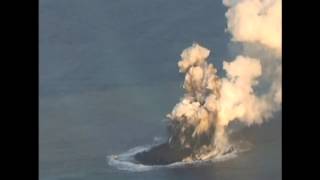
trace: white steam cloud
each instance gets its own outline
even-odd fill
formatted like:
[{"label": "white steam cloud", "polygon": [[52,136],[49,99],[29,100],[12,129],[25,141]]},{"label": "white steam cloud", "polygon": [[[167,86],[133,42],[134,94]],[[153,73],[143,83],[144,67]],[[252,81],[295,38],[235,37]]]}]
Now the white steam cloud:
[{"label": "white steam cloud", "polygon": [[[231,34],[234,41],[254,43],[258,43],[266,47],[267,51],[275,56],[267,61],[259,53],[254,57],[246,55],[238,55],[232,62],[223,62],[223,68],[226,73],[226,77],[218,77],[216,68],[211,64],[206,61],[211,51],[195,43],[190,47],[184,50],[181,55],[181,59],[178,63],[179,71],[186,74],[183,86],[185,93],[180,102],[173,108],[172,112],[167,115],[171,129],[170,143],[174,143],[186,148],[191,148],[195,149],[196,159],[201,159],[205,157],[212,156],[228,151],[230,147],[225,130],[229,123],[235,120],[240,121],[248,125],[261,123],[265,120],[271,117],[273,112],[279,110],[282,102],[281,57],[281,29],[281,0],[239,0],[235,1],[227,0],[223,0],[224,4],[229,8],[226,15],[228,21],[227,25],[227,29]],[[254,89],[260,85],[260,79],[267,79],[270,84],[265,92],[258,94]],[[203,136],[209,137],[210,143],[205,145],[199,145],[198,141]],[[204,150],[208,153],[203,154]]]},{"label": "white steam cloud", "polygon": [[229,9],[226,14],[227,20],[227,29],[233,36],[233,41],[260,43],[274,50],[276,54],[281,56],[282,50],[282,0],[238,0],[234,1],[230,0],[223,0],[224,6],[225,4]]}]

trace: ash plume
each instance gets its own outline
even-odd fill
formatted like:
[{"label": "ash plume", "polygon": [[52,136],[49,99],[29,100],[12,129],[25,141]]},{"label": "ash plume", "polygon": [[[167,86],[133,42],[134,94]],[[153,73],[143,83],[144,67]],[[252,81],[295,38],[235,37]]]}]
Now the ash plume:
[{"label": "ash plume", "polygon": [[241,42],[245,42],[260,43],[266,46],[272,50],[276,55],[281,56],[282,50],[282,0],[223,0],[223,4],[229,8],[226,13],[227,23],[227,31],[231,33],[233,41]]},{"label": "ash plume", "polygon": [[[230,9],[226,12],[227,24],[227,30],[232,36],[232,41],[243,43],[243,51],[233,61],[223,61],[223,69],[226,73],[226,77],[218,77],[216,67],[207,61],[210,54],[210,50],[196,43],[181,52],[181,60],[178,62],[179,72],[185,73],[183,88],[185,92],[179,103],[176,104],[171,113],[167,114],[168,122],[168,129],[170,134],[169,145],[183,149],[192,149],[193,154],[185,159],[204,159],[218,155],[229,151],[232,147],[229,143],[226,129],[229,123],[236,120],[246,124],[246,125],[259,124],[272,117],[273,112],[280,110],[282,101],[282,67],[281,58],[282,54],[281,33],[282,29],[281,22],[281,0],[224,0],[223,3]],[[247,43],[256,44],[264,48],[265,52],[261,53],[257,50],[247,45]],[[263,93],[258,93],[255,89],[265,83],[270,83]]]}]

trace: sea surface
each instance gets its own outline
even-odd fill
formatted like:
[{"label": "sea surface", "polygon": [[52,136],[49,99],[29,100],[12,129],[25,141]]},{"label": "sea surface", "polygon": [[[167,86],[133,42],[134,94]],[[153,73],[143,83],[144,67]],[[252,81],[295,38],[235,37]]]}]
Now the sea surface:
[{"label": "sea surface", "polygon": [[184,76],[178,72],[177,64],[182,50],[196,41],[211,50],[210,62],[214,63],[222,76],[222,62],[230,60],[235,57],[237,49],[230,41],[230,35],[225,32],[226,22],[225,14],[226,10],[221,0],[185,0],[181,1],[149,0],[39,0],[39,7],[39,64],[39,118],[39,175],[41,180],[163,180],[177,179],[189,180],[193,179],[244,180],[281,180],[282,122],[282,113],[278,112],[265,124],[246,127],[235,123],[229,128],[234,142],[245,142],[250,145],[248,151],[238,153],[236,157],[220,161],[191,166],[184,165],[173,167],[152,168],[141,171],[120,170],[116,165],[109,165],[108,156],[127,152],[130,149],[140,146],[148,146],[158,139],[166,139],[165,117],[183,94],[182,85]]}]

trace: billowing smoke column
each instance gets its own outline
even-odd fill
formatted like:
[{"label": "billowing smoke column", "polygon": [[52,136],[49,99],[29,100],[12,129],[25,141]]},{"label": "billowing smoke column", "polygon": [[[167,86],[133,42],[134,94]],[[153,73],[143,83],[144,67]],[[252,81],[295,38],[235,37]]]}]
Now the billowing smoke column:
[{"label": "billowing smoke column", "polygon": [[[256,123],[260,124],[265,120],[271,117],[273,112],[280,109],[282,101],[281,78],[281,12],[281,0],[242,0],[236,1],[228,0],[224,0],[224,3],[229,9],[226,14],[228,21],[228,30],[233,37],[233,41],[255,43],[259,44],[267,48],[269,52],[273,54],[275,58],[266,64],[260,57],[249,57],[245,55],[238,55],[232,62],[223,62],[223,68],[226,73],[226,77],[218,77],[216,68],[211,64],[206,61],[211,51],[195,43],[181,53],[181,59],[178,63],[180,72],[185,73],[185,78],[183,86],[185,93],[181,100],[166,117],[169,119],[168,128],[170,134],[169,143],[172,146],[184,149],[192,149],[192,155],[187,158],[198,159],[204,159],[227,152],[231,149],[225,129],[231,121],[237,120],[249,125]],[[261,78],[268,79],[271,83],[266,92],[258,95],[254,90],[259,84]]]},{"label": "billowing smoke column", "polygon": [[260,43],[266,46],[272,50],[276,55],[281,56],[282,50],[282,0],[223,0],[224,5],[229,8],[226,14],[227,20],[227,29],[233,36],[232,41],[245,42]]},{"label": "billowing smoke column", "polygon": [[[281,60],[282,56],[282,0],[223,0],[223,3],[230,9],[226,12],[227,22],[227,31],[231,33],[233,41],[244,43],[244,53],[251,51],[252,52],[258,50],[251,48],[259,45],[265,47],[266,52],[260,52],[254,53],[255,58],[261,59],[262,69],[262,75],[261,79],[265,80],[265,82],[271,84],[270,87],[266,93],[260,97],[268,106],[267,110],[261,112],[261,114],[270,118],[271,112],[281,109],[282,97],[282,64]],[[255,44],[252,46],[246,46],[246,43],[250,43]]]}]

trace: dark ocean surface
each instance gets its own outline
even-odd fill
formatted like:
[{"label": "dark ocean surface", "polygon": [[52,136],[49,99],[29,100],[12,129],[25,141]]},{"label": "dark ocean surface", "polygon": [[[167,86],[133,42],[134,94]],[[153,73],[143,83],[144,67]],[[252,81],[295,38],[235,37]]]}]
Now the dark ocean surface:
[{"label": "dark ocean surface", "polygon": [[262,180],[281,180],[281,128],[282,120],[280,112],[264,124],[247,127],[235,125],[235,140],[248,142],[252,145],[249,151],[244,152],[231,159],[192,167],[163,168],[140,172],[123,171],[109,165],[106,157],[113,154],[119,154],[137,146],[152,144],[156,137],[166,138],[165,116],[179,100],[183,93],[182,87],[183,75],[178,73],[177,64],[181,51],[195,41],[212,50],[210,60],[220,69],[219,74],[221,74],[222,61],[232,59],[235,51],[230,44],[230,36],[224,31],[226,26],[225,9],[221,0],[189,0],[179,1],[144,0],[40,0],[39,14],[40,64],[39,77],[40,85],[39,103],[40,129],[39,146],[40,180],[140,180],[177,179]]}]

